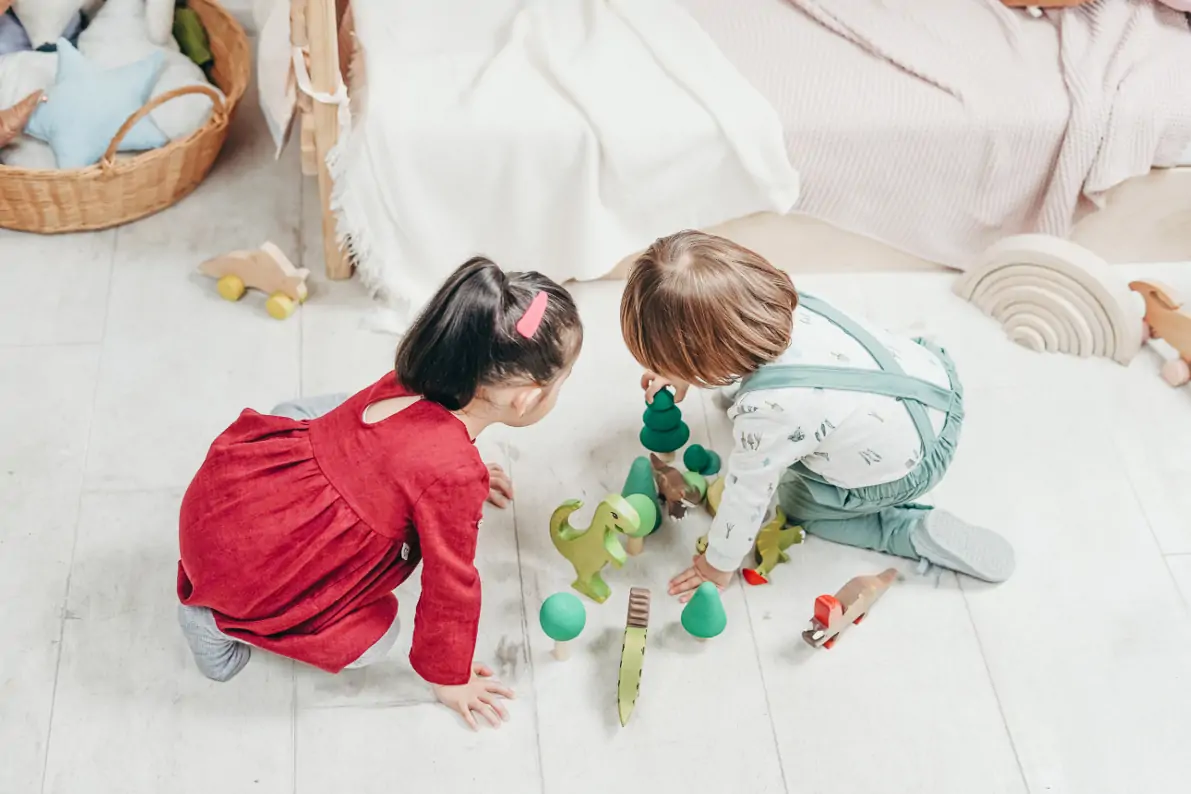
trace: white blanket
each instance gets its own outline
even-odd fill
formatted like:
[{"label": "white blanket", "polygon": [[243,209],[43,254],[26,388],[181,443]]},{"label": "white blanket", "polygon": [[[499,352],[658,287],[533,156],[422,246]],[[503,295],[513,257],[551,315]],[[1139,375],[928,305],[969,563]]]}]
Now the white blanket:
[{"label": "white blanket", "polygon": [[367,84],[363,115],[332,157],[341,232],[351,241],[361,279],[397,307],[417,310],[453,268],[472,254],[485,253],[507,269],[536,269],[559,281],[601,277],[626,255],[675,230],[709,226],[758,211],[788,212],[798,197],[798,179],[785,151],[781,124],[773,108],[725,59],[702,29],[672,0],[397,0],[353,0],[357,33],[364,51]]}]

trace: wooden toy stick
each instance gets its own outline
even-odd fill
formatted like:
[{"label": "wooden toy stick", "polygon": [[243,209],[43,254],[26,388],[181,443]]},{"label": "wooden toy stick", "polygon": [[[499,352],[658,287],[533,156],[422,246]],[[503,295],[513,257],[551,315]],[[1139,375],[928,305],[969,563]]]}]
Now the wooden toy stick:
[{"label": "wooden toy stick", "polygon": [[857,576],[850,580],[834,595],[821,595],[816,600],[810,628],[802,632],[803,640],[814,647],[832,648],[838,636],[851,626],[861,622],[873,605],[885,592],[898,576],[898,571],[892,567],[876,575]]},{"label": "wooden toy stick", "polygon": [[570,657],[570,641],[560,640],[556,640],[552,654],[557,661],[567,661]]},{"label": "wooden toy stick", "polygon": [[634,709],[639,693],[642,675],[650,608],[650,590],[642,588],[631,588],[629,595],[628,610],[617,685],[617,700],[619,717],[622,727],[626,725]]},{"label": "wooden toy stick", "polygon": [[624,547],[627,554],[631,556],[638,556],[644,551],[644,537],[628,537],[624,543]]}]

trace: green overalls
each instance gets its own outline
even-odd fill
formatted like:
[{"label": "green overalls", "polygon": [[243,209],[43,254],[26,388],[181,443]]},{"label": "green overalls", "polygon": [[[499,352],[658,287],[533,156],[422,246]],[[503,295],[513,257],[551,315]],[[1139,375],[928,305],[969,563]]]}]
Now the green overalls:
[{"label": "green overalls", "polygon": [[[931,507],[913,503],[941,479],[953,457],[963,424],[963,392],[952,360],[938,347],[922,339],[914,340],[939,357],[951,383],[950,390],[906,374],[890,352],[860,325],[821,300],[802,294],[798,305],[825,318],[847,333],[868,351],[881,369],[867,370],[845,367],[773,364],[762,367],[743,381],[739,395],[758,390],[800,387],[875,393],[892,397],[905,404],[924,448],[921,461],[907,475],[893,482],[856,488],[844,488],[830,484],[800,461],[791,466],[778,487],[778,501],[791,523],[801,524],[808,533],[839,543],[879,551],[919,560],[909,535]],[[937,436],[927,415],[927,407],[945,412],[946,419]]]}]

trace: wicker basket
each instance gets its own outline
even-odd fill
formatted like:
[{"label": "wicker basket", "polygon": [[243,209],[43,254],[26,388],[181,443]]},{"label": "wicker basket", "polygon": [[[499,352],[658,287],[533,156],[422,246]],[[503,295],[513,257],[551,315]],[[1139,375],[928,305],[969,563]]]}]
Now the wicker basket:
[{"label": "wicker basket", "polygon": [[[167,208],[191,192],[208,174],[227,136],[230,120],[245,91],[251,71],[251,52],[243,28],[216,0],[188,0],[206,28],[215,62],[210,76],[224,93],[224,99],[208,86],[189,86],[159,95],[128,119],[116,134],[100,162],[87,168],[66,170],[30,170],[0,165],[0,227],[47,234],[101,229],[123,224]],[[204,126],[186,138],[175,140],[160,148],[117,160],[114,154],[122,137],[142,118],[159,105],[183,94],[202,93],[212,97],[213,111]]]}]

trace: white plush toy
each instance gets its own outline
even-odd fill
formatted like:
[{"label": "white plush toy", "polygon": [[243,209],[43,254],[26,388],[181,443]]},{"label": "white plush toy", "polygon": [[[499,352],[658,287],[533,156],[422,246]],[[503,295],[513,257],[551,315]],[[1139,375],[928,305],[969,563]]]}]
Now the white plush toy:
[{"label": "white plush toy", "polygon": [[[157,51],[164,52],[165,65],[152,92],[154,97],[186,85],[210,85],[201,69],[182,53],[172,35],[173,0],[107,0],[90,24],[79,37],[79,51],[91,61],[106,68],[115,68],[139,61]],[[210,116],[212,102],[205,96],[196,94],[170,100],[152,111],[150,117],[159,129],[171,139],[186,137],[203,125]],[[164,43],[154,43],[161,32],[151,29],[162,24],[166,5],[170,15],[170,27],[165,29]]]},{"label": "white plush toy", "polygon": [[24,28],[34,48],[57,41],[86,3],[86,0],[13,0],[12,9]]}]

